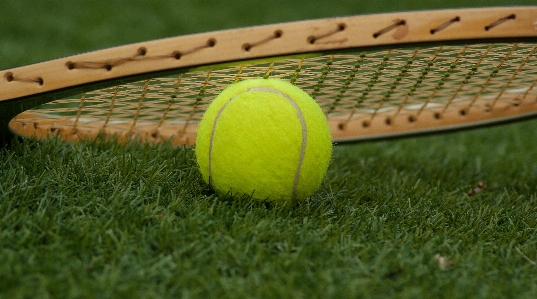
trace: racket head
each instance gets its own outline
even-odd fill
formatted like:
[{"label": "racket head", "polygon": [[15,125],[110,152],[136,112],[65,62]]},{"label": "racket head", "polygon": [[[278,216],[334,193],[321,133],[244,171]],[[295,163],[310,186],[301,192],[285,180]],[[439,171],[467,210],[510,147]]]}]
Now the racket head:
[{"label": "racket head", "polygon": [[[170,140],[174,144],[194,144],[197,124],[210,101],[226,86],[240,80],[263,77],[278,77],[293,82],[315,98],[327,116],[335,142],[350,142],[447,131],[500,123],[533,117],[536,113],[536,61],[537,31],[534,23],[537,7],[512,7],[506,8],[471,9],[392,13],[286,23],[197,34],[128,45],[59,59],[13,69],[1,71],[0,90],[0,131],[44,138],[49,135],[59,135],[66,140],[86,139],[104,135],[155,142]],[[31,109],[45,103],[49,103],[37,109]]]}]

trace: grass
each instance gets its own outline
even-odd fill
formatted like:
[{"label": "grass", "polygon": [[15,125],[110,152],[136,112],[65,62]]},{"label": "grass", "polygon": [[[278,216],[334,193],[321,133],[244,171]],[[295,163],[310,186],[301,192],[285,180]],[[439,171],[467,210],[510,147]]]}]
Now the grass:
[{"label": "grass", "polygon": [[[537,294],[537,150],[533,141],[537,121],[452,134],[399,140],[336,146],[327,177],[318,191],[302,205],[270,205],[250,201],[246,198],[223,198],[215,196],[201,180],[191,148],[175,148],[168,145],[121,144],[100,140],[81,143],[65,143],[52,139],[42,142],[31,140],[14,140],[10,146],[0,150],[0,298],[162,298],[167,297],[284,298],[535,298]],[[167,5],[147,7],[139,0],[129,4],[109,1],[106,8],[88,6],[84,12],[73,2],[36,2],[32,10],[46,12],[31,18],[23,18],[25,1],[12,1],[2,4],[11,12],[1,19],[0,40],[0,69],[114,44],[182,33],[296,19],[393,10],[444,7],[445,2],[430,2],[427,7],[417,2],[367,4],[363,6],[343,2],[320,10],[298,1],[280,14],[271,2],[264,3],[265,12],[250,9],[245,1],[238,1],[234,10],[219,2],[185,3],[179,8],[166,9]],[[466,193],[480,181],[486,182],[488,189],[471,196]],[[117,18],[102,11],[115,11],[125,5],[131,14]],[[119,34],[133,19],[142,20],[127,34]],[[171,17],[187,13],[189,17],[178,23]],[[249,16],[244,19],[232,18],[235,12]],[[439,264],[437,255],[448,259],[448,264]],[[77,34],[76,29],[85,27],[89,30]],[[46,39],[59,33],[63,33],[53,40]]]}]

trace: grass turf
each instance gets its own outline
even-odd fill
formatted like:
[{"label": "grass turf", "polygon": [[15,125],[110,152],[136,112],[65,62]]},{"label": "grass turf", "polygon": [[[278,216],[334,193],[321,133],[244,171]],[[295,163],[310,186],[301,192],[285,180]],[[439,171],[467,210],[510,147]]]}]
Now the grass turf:
[{"label": "grass turf", "polygon": [[[275,206],[251,202],[246,198],[218,198],[205,187],[196,167],[192,149],[162,145],[120,144],[99,140],[76,144],[67,144],[54,140],[39,142],[32,140],[16,141],[0,151],[0,298],[217,297],[293,297],[354,298],[358,297],[439,298],[535,298],[537,294],[537,166],[537,150],[533,144],[537,121],[530,122],[454,134],[390,141],[336,146],[327,178],[316,194],[299,206]],[[73,2],[35,2],[36,17],[21,19],[25,1],[12,1],[2,4],[10,11],[0,21],[1,55],[0,69],[120,43],[184,33],[306,18],[394,10],[444,7],[445,2],[430,2],[428,7],[413,1],[392,6],[387,2],[360,6],[355,3],[340,2],[323,10],[299,1],[280,14],[277,5],[264,3],[264,9],[251,9],[246,1],[238,1],[234,10],[219,2],[185,3],[180,8],[166,9],[166,3],[149,7],[141,1],[111,2],[104,8],[87,6],[86,12]],[[466,193],[480,181],[487,182],[488,189],[471,197]],[[132,13],[118,19],[102,11],[112,12],[124,6]],[[172,20],[173,13],[188,15],[181,22]],[[119,34],[126,24],[135,24],[128,34]],[[437,254],[450,262],[439,265]],[[75,32],[85,26],[89,29],[82,34]],[[232,18],[235,13],[245,18]]]}]

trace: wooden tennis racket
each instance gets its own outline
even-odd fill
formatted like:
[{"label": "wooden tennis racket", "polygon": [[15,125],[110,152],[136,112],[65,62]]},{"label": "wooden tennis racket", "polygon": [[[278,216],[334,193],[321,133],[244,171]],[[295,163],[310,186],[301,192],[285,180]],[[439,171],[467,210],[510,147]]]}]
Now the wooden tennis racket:
[{"label": "wooden tennis racket", "polygon": [[392,13],[313,20],[203,33],[132,44],[0,71],[0,136],[12,132],[18,135],[44,137],[57,134],[66,140],[94,138],[100,135],[153,142],[170,141],[176,145],[194,145],[197,125],[212,99],[229,84],[250,78],[275,77],[290,81],[309,93],[321,106],[328,120],[335,143],[396,137],[476,127],[530,118],[537,115],[537,6],[463,9]]}]

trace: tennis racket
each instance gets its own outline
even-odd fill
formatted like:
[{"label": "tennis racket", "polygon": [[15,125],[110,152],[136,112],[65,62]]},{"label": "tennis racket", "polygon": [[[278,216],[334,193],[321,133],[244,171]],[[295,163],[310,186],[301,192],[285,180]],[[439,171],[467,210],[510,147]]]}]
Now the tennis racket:
[{"label": "tennis racket", "polygon": [[113,136],[122,140],[136,139],[148,142],[169,141],[176,145],[194,145],[198,122],[213,98],[228,85],[241,80],[263,77],[281,78],[295,84],[311,95],[320,105],[327,117],[334,143],[390,138],[471,128],[530,118],[537,115],[537,6],[439,10],[365,15],[276,24],[188,35],[127,45],[0,71],[0,133],[43,138],[53,135],[69,140],[91,139],[100,136]]}]

